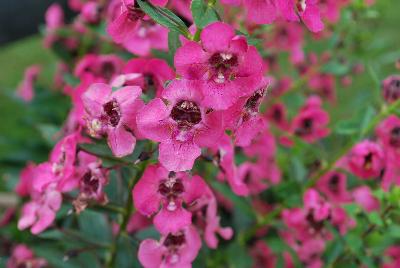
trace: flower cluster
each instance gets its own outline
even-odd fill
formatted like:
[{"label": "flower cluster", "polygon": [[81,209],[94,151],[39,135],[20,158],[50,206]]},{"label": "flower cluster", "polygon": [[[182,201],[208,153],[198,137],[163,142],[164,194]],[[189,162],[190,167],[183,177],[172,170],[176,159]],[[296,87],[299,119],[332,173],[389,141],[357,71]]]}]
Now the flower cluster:
[{"label": "flower cluster", "polygon": [[[71,107],[61,129],[50,139],[54,144],[46,161],[39,163],[29,162],[21,172],[15,191],[24,200],[17,224],[19,230],[29,229],[32,234],[37,235],[53,227],[57,230],[76,225],[75,218],[66,224],[56,214],[61,210],[67,210],[65,217],[75,214],[76,219],[87,210],[109,211],[103,219],[109,225],[112,239],[86,247],[73,253],[94,249],[104,255],[99,258],[104,267],[114,267],[124,238],[137,242],[137,259],[146,268],[169,267],[191,267],[199,253],[236,243],[238,248],[227,246],[229,251],[247,249],[255,267],[275,267],[283,263],[284,267],[294,267],[299,261],[304,267],[321,268],[328,261],[324,255],[336,239],[340,240],[337,256],[348,234],[359,229],[360,215],[372,214],[374,222],[365,235],[382,226],[393,205],[379,214],[388,201],[382,195],[396,196],[393,189],[400,185],[400,121],[398,110],[400,95],[400,77],[393,74],[382,81],[382,110],[365,116],[361,125],[350,120],[341,125],[331,111],[336,109],[343,92],[336,90],[342,86],[349,88],[363,71],[363,64],[334,54],[346,43],[334,32],[335,24],[339,24],[341,10],[352,4],[346,0],[221,0],[224,16],[219,15],[216,1],[156,0],[114,0],[110,1],[70,0],[69,5],[78,15],[70,24],[64,22],[63,9],[57,4],[51,5],[46,12],[45,47],[53,49],[62,59],[55,70],[54,87],[70,100]],[[46,266],[47,262],[22,244],[16,246],[7,264],[9,268]],[[16,94],[25,101],[35,104],[35,83],[40,75],[41,66],[33,65],[27,69]],[[337,42],[331,52],[315,53],[305,46],[311,31],[312,40]],[[386,250],[387,261],[381,263],[383,267],[397,267],[399,248],[394,246]],[[342,135],[354,136],[338,156],[330,156],[335,147],[343,147]],[[218,254],[213,267],[231,267]],[[0,222],[0,226],[7,225],[13,218],[13,211]],[[284,64],[290,65],[290,73],[283,69]],[[277,249],[276,240],[285,245]],[[357,128],[361,129],[357,140]]]}]

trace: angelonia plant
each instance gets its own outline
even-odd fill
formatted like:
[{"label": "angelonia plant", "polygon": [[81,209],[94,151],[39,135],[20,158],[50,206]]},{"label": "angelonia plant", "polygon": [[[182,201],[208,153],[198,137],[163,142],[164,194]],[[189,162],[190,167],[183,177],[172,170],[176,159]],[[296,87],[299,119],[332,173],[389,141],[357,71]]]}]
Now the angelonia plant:
[{"label": "angelonia plant", "polygon": [[[344,92],[356,87],[352,80],[364,73],[365,65],[358,57],[343,58],[344,52],[351,54],[362,48],[352,45],[360,33],[354,20],[358,17],[367,20],[374,1],[328,0],[109,0],[68,0],[69,6],[77,15],[67,24],[60,4],[52,4],[45,13],[44,47],[53,51],[59,58],[52,87],[69,100],[69,111],[50,139],[54,145],[46,161],[40,162],[31,159],[21,171],[15,189],[21,204],[7,210],[0,223],[2,227],[16,226],[19,235],[11,237],[10,254],[6,262],[6,268],[33,267],[143,267],[148,268],[225,267],[400,267],[400,225],[395,224],[400,214],[400,74],[387,73],[381,79],[368,67],[375,80],[365,91],[377,91],[374,104],[362,110],[360,116],[354,114],[334,119],[332,114],[342,108]],[[43,66],[34,65],[28,68],[16,94],[28,105],[35,101],[36,81]],[[317,49],[311,49],[314,43],[323,44]]]}]

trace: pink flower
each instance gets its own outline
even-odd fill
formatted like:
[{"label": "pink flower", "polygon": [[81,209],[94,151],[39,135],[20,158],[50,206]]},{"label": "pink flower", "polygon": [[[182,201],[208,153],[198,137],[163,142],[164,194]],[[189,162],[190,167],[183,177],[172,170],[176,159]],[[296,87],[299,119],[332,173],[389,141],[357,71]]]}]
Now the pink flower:
[{"label": "pink flower", "polygon": [[241,98],[224,113],[225,114],[224,119],[226,127],[232,130],[233,132],[235,143],[238,146],[245,146],[249,145],[255,136],[265,128],[265,124],[264,120],[260,117],[259,112],[259,107],[261,103],[265,93],[268,82],[266,78],[261,84],[257,90],[249,97],[245,97]]},{"label": "pink flower", "polygon": [[385,164],[384,153],[381,147],[377,144],[371,141],[365,140],[355,145],[350,152],[348,156],[348,165],[351,172],[355,175],[364,179],[367,179],[373,177],[379,177],[382,173]]},{"label": "pink flower", "polygon": [[150,219],[142,214],[138,212],[134,212],[132,216],[131,216],[127,225],[126,229],[128,233],[134,233],[141,230],[146,228],[152,225],[152,223]]},{"label": "pink flower", "polygon": [[162,96],[166,100],[167,104],[158,98],[154,99],[143,108],[137,116],[138,129],[143,136],[154,141],[160,142],[159,149],[159,160],[161,164],[171,171],[182,171],[191,169],[195,160],[201,153],[201,147],[211,147],[215,145],[223,132],[222,119],[221,114],[204,108],[201,104],[203,97],[200,92],[198,82],[185,80],[173,80],[163,92]]},{"label": "pink flower", "polygon": [[132,191],[135,208],[141,213],[146,216],[150,216],[157,213],[154,219],[154,224],[157,230],[163,234],[174,233],[191,224],[191,213],[186,210],[183,206],[184,202],[188,207],[206,192],[206,186],[201,177],[197,176],[189,177],[188,174],[182,172],[176,173],[169,173],[168,170],[160,165],[151,165],[145,171],[142,177]]},{"label": "pink flower", "polygon": [[45,259],[35,257],[33,252],[26,245],[22,244],[18,244],[13,248],[11,257],[7,260],[6,268],[19,268],[23,267],[38,268],[43,268],[48,266],[48,265]]},{"label": "pink flower", "polygon": [[50,5],[45,14],[46,28],[48,31],[55,30],[63,26],[64,22],[64,15],[63,10],[60,4],[56,3]]},{"label": "pink flower", "polygon": [[385,254],[386,255],[389,257],[390,257],[390,262],[383,264],[382,268],[395,268],[400,267],[400,246],[390,246],[390,247],[386,249]]},{"label": "pink flower", "polygon": [[389,103],[393,103],[394,102],[400,98],[400,75],[392,75],[383,80],[382,85],[382,94],[385,101]]},{"label": "pink flower", "polygon": [[216,162],[220,170],[218,177],[219,179],[226,180],[234,193],[240,196],[245,196],[249,194],[249,189],[243,181],[239,176],[235,162],[234,155],[234,146],[229,136],[225,134],[220,139],[217,146],[213,148],[215,152],[217,161]]},{"label": "pink flower", "polygon": [[361,186],[353,190],[352,194],[355,202],[359,204],[362,207],[368,212],[371,212],[375,210],[379,210],[380,208],[380,204],[378,200],[373,196],[371,191],[369,187],[367,186]]},{"label": "pink flower", "polygon": [[85,108],[86,113],[85,117],[89,134],[94,137],[98,137],[107,136],[107,141],[114,155],[118,157],[123,157],[133,152],[136,143],[135,132],[136,124],[135,120],[138,109],[142,107],[143,103],[140,99],[141,89],[136,86],[132,86],[124,87],[116,91],[112,92],[112,88],[106,84],[97,83],[90,86],[90,88],[83,94],[82,98]]},{"label": "pink flower", "polygon": [[124,85],[135,85],[140,86],[143,90],[143,92],[149,95],[155,95],[158,97],[160,97],[166,82],[175,78],[175,74],[173,69],[163,60],[155,58],[138,58],[128,61],[123,69],[123,73],[128,75],[137,74],[137,76],[133,79],[126,79]]},{"label": "pink flower", "polygon": [[50,184],[44,189],[42,194],[35,194],[32,200],[25,204],[22,209],[21,216],[18,222],[18,229],[21,230],[31,227],[32,234],[38,234],[50,226],[55,219],[56,213],[61,207],[62,199],[61,193],[56,189],[57,185],[54,183]]},{"label": "pink flower", "polygon": [[97,24],[100,22],[101,18],[101,6],[96,2],[88,2],[83,5],[80,15],[83,20],[84,21],[91,24]]},{"label": "pink flower", "polygon": [[390,115],[390,116],[380,123],[376,130],[377,135],[385,150],[388,154],[392,154],[395,159],[400,159],[400,118],[394,115]]},{"label": "pink flower", "polygon": [[117,14],[107,26],[107,32],[117,44],[125,43],[128,39],[136,30],[138,22],[146,15],[141,9],[134,6],[134,0],[127,0],[121,2],[120,14]]},{"label": "pink flower", "polygon": [[328,199],[335,203],[341,203],[350,201],[350,195],[347,189],[347,179],[345,174],[335,171],[331,171],[324,175],[317,183],[317,187],[321,192],[325,194]]},{"label": "pink flower", "polygon": [[308,83],[309,87],[319,95],[324,98],[328,99],[331,102],[335,102],[336,100],[335,83],[335,78],[333,75],[324,73],[317,73],[311,77]]},{"label": "pink flower", "polygon": [[265,44],[267,48],[276,50],[277,51],[285,51],[290,52],[290,58],[291,62],[295,64],[304,61],[303,42],[304,36],[303,29],[300,24],[295,23],[291,23],[283,21],[277,21],[274,28],[272,33],[268,33],[266,37],[267,42]]},{"label": "pink flower", "polygon": [[196,257],[201,246],[201,242],[200,237],[195,228],[190,225],[182,230],[162,236],[159,242],[152,239],[147,239],[141,242],[138,253],[139,262],[146,268],[157,268],[161,267],[170,268],[190,268],[192,263]]},{"label": "pink flower", "polygon": [[30,194],[33,190],[32,179],[34,175],[35,177],[35,171],[36,165],[32,163],[28,163],[26,167],[22,170],[20,174],[20,178],[18,183],[16,186],[15,191],[19,196],[24,197],[30,195]]},{"label": "pink flower", "polygon": [[24,77],[23,81],[20,84],[17,90],[17,95],[26,102],[30,102],[33,99],[34,95],[34,84],[38,77],[41,70],[41,67],[38,65],[32,65],[25,70]]},{"label": "pink flower", "polygon": [[46,30],[46,35],[44,41],[44,46],[48,48],[52,46],[51,45],[57,41],[56,31],[64,25],[64,15],[62,7],[57,3],[53,3],[47,10],[45,14]]},{"label": "pink flower", "polygon": [[202,86],[201,90],[204,96],[203,105],[215,109],[225,109],[231,106],[241,97],[252,95],[259,85],[262,78],[263,66],[262,59],[254,46],[249,46],[245,37],[236,35],[233,27],[227,24],[219,22],[214,22],[203,29],[200,37],[201,44],[191,41],[186,43],[176,51],[174,62],[178,73],[187,79],[194,80],[202,80]]},{"label": "pink flower", "polygon": [[329,114],[322,109],[322,104],[320,98],[315,96],[311,96],[313,97],[309,97],[305,105],[301,108],[299,113],[293,120],[291,126],[291,132],[310,143],[312,143],[328,135],[330,130],[326,127],[329,122]]},{"label": "pink flower", "polygon": [[282,103],[275,103],[267,110],[266,114],[266,118],[271,122],[281,129],[286,131],[290,128],[289,123],[287,119],[287,113],[285,105]]},{"label": "pink flower", "polygon": [[277,6],[284,18],[290,21],[302,21],[307,27],[307,28],[313,32],[318,32],[323,30],[324,26],[322,22],[318,4],[318,0],[277,0]]},{"label": "pink flower", "polygon": [[74,70],[74,75],[82,80],[86,78],[88,74],[92,75],[94,79],[99,80],[103,80],[104,82],[108,82],[112,80],[116,75],[120,73],[122,69],[123,63],[122,59],[117,56],[110,54],[111,55],[106,55],[86,54],[77,64]]},{"label": "pink flower", "polygon": [[108,172],[101,167],[101,161],[95,157],[84,152],[80,151],[77,156],[77,161],[80,166],[75,166],[75,173],[73,177],[69,183],[76,183],[79,188],[79,193],[75,200],[72,202],[76,212],[78,214],[84,210],[90,202],[95,202],[101,204],[106,204],[109,200],[104,192],[104,188],[108,181]]}]

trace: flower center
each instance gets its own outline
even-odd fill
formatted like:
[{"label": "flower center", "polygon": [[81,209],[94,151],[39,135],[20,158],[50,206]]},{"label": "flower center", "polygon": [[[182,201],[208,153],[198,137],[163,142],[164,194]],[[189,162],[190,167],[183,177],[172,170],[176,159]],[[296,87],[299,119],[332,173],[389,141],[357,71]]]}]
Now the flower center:
[{"label": "flower center", "polygon": [[126,6],[128,11],[128,19],[133,22],[134,22],[141,19],[145,16],[145,14],[141,9],[136,7],[132,4],[130,4]]},{"label": "flower center", "polygon": [[176,210],[177,208],[176,200],[185,190],[184,186],[181,180],[173,178],[169,178],[161,181],[158,188],[158,192],[168,201],[167,210],[172,211]]},{"label": "flower center", "polygon": [[364,168],[367,169],[367,170],[372,168],[373,156],[372,152],[369,152],[364,158]]},{"label": "flower center", "polygon": [[120,108],[118,102],[114,99],[108,102],[103,105],[103,109],[107,117],[108,122],[111,126],[115,127],[117,126],[119,122],[121,117]]},{"label": "flower center", "polygon": [[339,191],[339,176],[336,174],[335,174],[331,176],[329,180],[328,186],[330,190],[334,193],[338,193]]},{"label": "flower center", "polygon": [[113,63],[111,62],[104,62],[101,66],[100,71],[100,75],[107,79],[108,80],[110,80],[115,73],[116,71],[116,69]]},{"label": "flower center", "polygon": [[299,136],[302,136],[310,134],[312,131],[313,124],[313,120],[310,118],[305,118],[302,122],[301,126],[297,129],[295,130],[295,134]]},{"label": "flower center", "polygon": [[304,12],[306,8],[307,4],[306,6],[306,0],[297,0],[296,6],[299,13],[300,12]]},{"label": "flower center", "polygon": [[389,144],[394,147],[400,147],[400,126],[396,127],[391,130]]},{"label": "flower center", "polygon": [[393,79],[389,84],[386,92],[387,98],[385,99],[396,100],[400,98],[400,79]]},{"label": "flower center", "polygon": [[222,53],[215,53],[210,57],[208,61],[211,66],[211,79],[212,79],[217,83],[224,83],[227,79],[232,80],[235,78],[234,75],[232,68],[238,65],[238,59],[236,55],[234,54],[220,52]]},{"label": "flower center", "polygon": [[186,101],[181,101],[176,104],[173,108],[170,115],[173,120],[178,123],[178,128],[181,129],[189,129],[193,127],[195,125],[201,122],[202,118],[200,109],[195,102],[184,100]]},{"label": "flower center", "polygon": [[92,193],[96,193],[98,191],[100,184],[99,185],[99,180],[94,176],[93,175],[91,171],[87,171],[83,176],[81,180],[82,182],[82,192],[90,196]]},{"label": "flower center", "polygon": [[313,213],[313,210],[310,210],[307,215],[306,218],[307,221],[311,227],[315,232],[319,232],[323,229],[324,225],[324,221],[319,221],[315,220]]}]

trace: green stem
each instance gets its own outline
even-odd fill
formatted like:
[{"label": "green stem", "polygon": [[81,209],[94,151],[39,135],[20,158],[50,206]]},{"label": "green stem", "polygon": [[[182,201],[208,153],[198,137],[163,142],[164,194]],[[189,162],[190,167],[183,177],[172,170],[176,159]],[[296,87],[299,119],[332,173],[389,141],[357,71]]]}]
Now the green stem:
[{"label": "green stem", "polygon": [[123,218],[118,231],[110,248],[110,250],[106,263],[105,267],[110,268],[114,268],[115,266],[116,257],[118,242],[120,237],[126,232],[126,228],[129,221],[130,217],[134,211],[133,200],[132,194],[131,193],[134,186],[137,181],[142,175],[146,166],[143,162],[141,166],[138,170],[137,173],[134,177],[129,180],[128,185],[128,196],[127,200],[125,204],[124,213],[122,214]]}]

